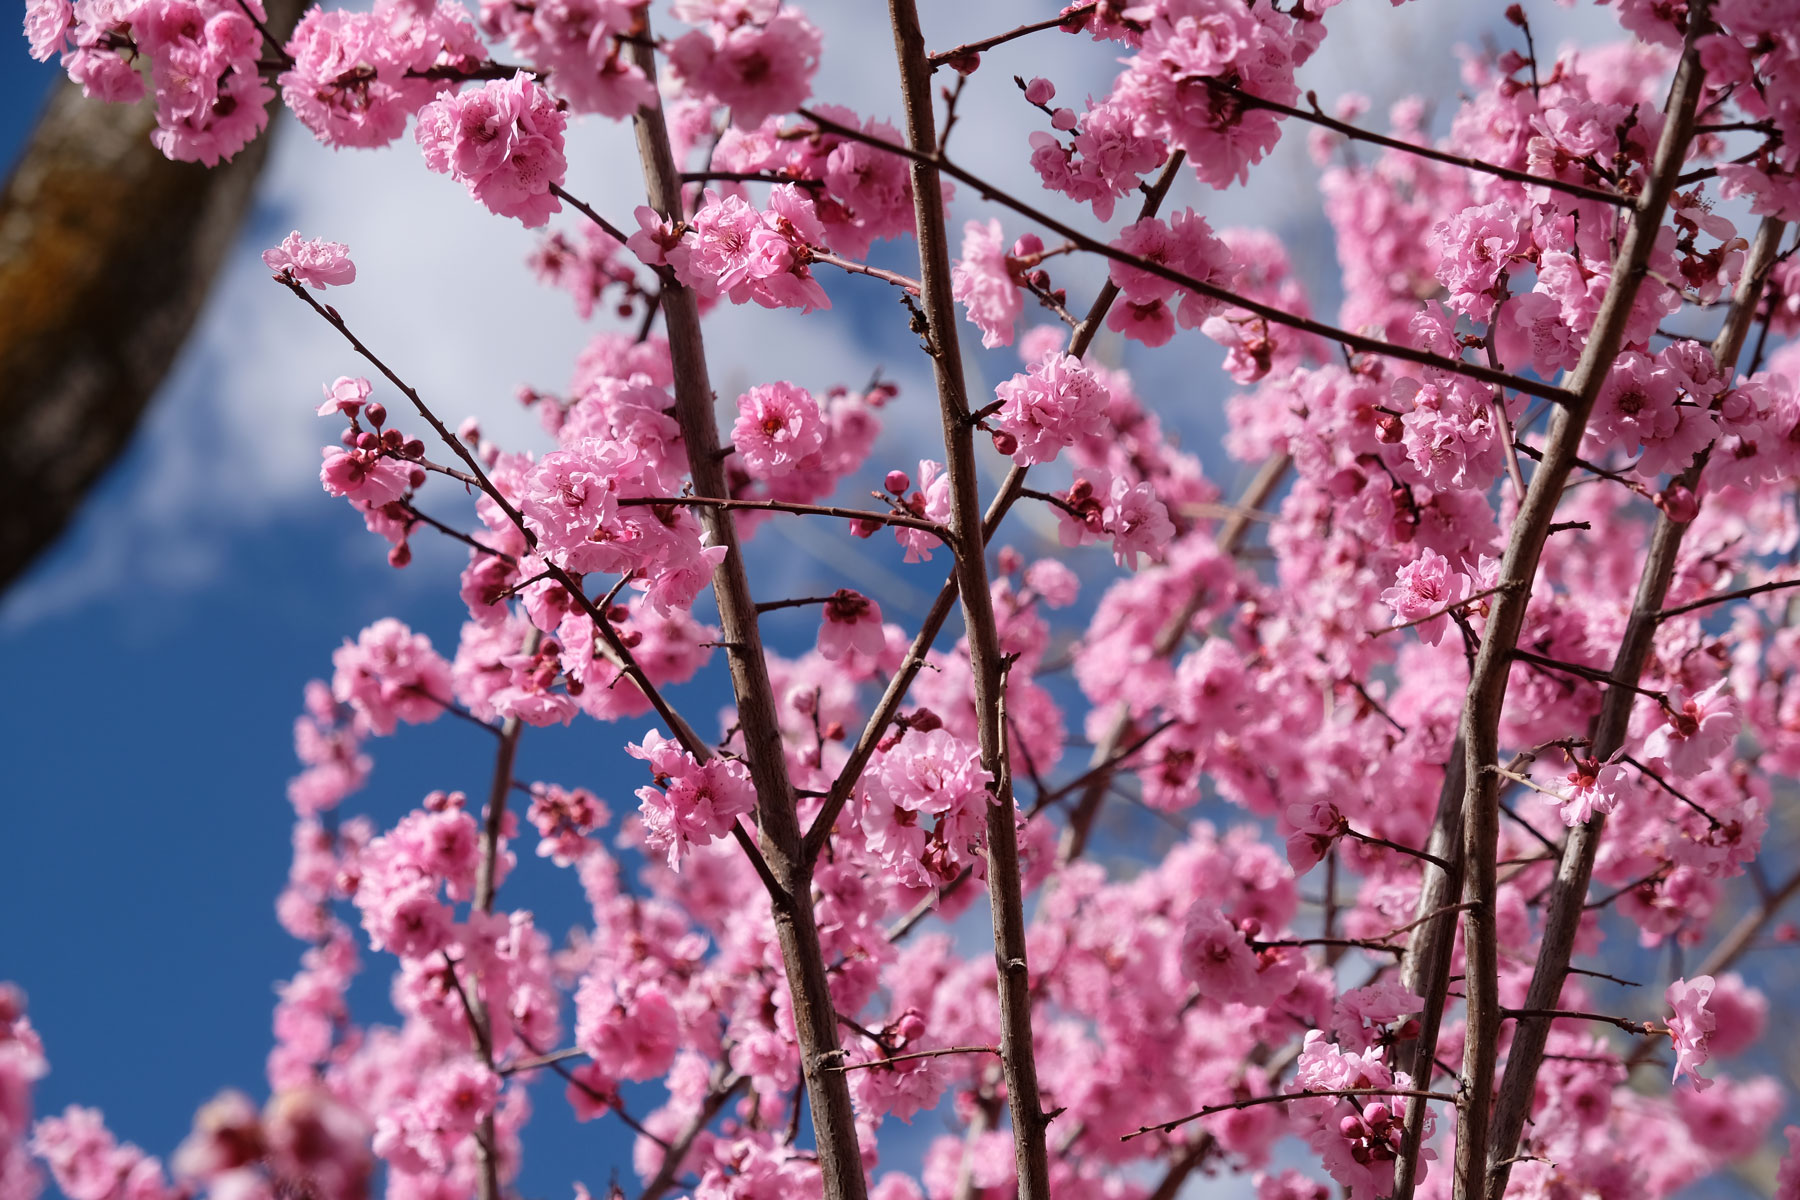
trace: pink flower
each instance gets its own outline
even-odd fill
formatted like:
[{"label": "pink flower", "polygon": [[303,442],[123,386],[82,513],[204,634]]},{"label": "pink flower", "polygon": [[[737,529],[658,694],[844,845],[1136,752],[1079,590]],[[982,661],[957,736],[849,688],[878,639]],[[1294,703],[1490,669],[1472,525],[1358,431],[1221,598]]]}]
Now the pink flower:
[{"label": "pink flower", "polygon": [[1684,1074],[1692,1076],[1695,1090],[1705,1090],[1712,1082],[1697,1071],[1709,1059],[1709,1036],[1716,1026],[1716,1017],[1708,1005],[1716,983],[1712,976],[1701,976],[1691,980],[1679,979],[1670,984],[1665,993],[1665,999],[1673,1011],[1667,1026],[1677,1055],[1673,1081],[1678,1082]]},{"label": "pink flower", "polygon": [[1800,1126],[1788,1125],[1784,1131],[1787,1147],[1778,1169],[1773,1200],[1800,1200]]},{"label": "pink flower", "polygon": [[1308,804],[1297,804],[1288,807],[1286,814],[1288,822],[1295,830],[1286,837],[1287,856],[1291,867],[1296,874],[1304,873],[1317,865],[1348,827],[1348,822],[1330,801],[1319,800]]},{"label": "pink flower", "polygon": [[73,21],[73,15],[70,0],[28,0],[24,20],[30,55],[38,61],[46,61],[63,50]]},{"label": "pink flower", "polygon": [[347,285],[356,278],[356,268],[349,258],[347,247],[342,244],[319,239],[303,240],[299,232],[295,231],[288,235],[278,247],[264,251],[262,257],[266,266],[278,275],[285,275],[319,290],[331,285]]},{"label": "pink flower", "polygon": [[612,462],[597,461],[570,451],[554,451],[545,455],[531,471],[525,491],[518,501],[520,511],[537,534],[544,552],[567,552],[581,547],[613,515],[619,456],[611,456]]},{"label": "pink flower", "polygon": [[1029,373],[1016,374],[995,389],[1002,408],[992,419],[995,425],[1013,438],[1016,444],[1011,457],[1022,466],[1053,461],[1063,447],[1071,446],[1083,438],[1103,436],[1110,427],[1107,413],[1112,398],[1105,384],[1078,359],[1066,354],[1052,357],[1034,366]]},{"label": "pink flower", "polygon": [[1014,269],[1005,251],[1001,222],[994,219],[985,222],[970,221],[965,224],[961,258],[952,268],[952,291],[954,299],[965,307],[970,319],[982,330],[982,345],[989,348],[1012,345],[1015,327],[1023,307],[1022,293]]},{"label": "pink flower", "polygon": [[1383,591],[1380,600],[1395,612],[1393,626],[1401,626],[1429,617],[1416,627],[1422,641],[1429,645],[1438,645],[1450,622],[1444,612],[1470,593],[1469,581],[1466,575],[1454,570],[1445,557],[1427,547],[1413,561],[1400,568],[1394,586]]},{"label": "pink flower", "polygon": [[753,477],[767,479],[791,471],[799,462],[821,449],[825,432],[818,404],[808,392],[790,383],[779,382],[752,388],[738,399],[739,415],[732,429],[732,444],[743,465]]},{"label": "pink flower", "polygon": [[1603,764],[1591,758],[1579,759],[1566,777],[1569,787],[1566,795],[1543,795],[1546,801],[1560,806],[1559,817],[1570,828],[1591,822],[1596,814],[1610,814],[1617,805],[1627,780],[1626,768],[1618,761],[1622,750]]},{"label": "pink flower", "polygon": [[1477,320],[1486,320],[1492,312],[1499,275],[1512,266],[1512,257],[1520,248],[1519,216],[1511,204],[1500,202],[1465,209],[1450,219],[1439,223],[1431,233],[1432,244],[1441,256],[1436,275],[1449,291],[1448,306]]},{"label": "pink flower", "polygon": [[715,20],[706,31],[695,30],[676,40],[667,50],[672,73],[695,93],[730,108],[734,126],[754,129],[769,116],[792,111],[810,96],[812,78],[817,69],[822,41],[820,33],[798,11],[783,10],[762,22],[726,24]]},{"label": "pink flower", "polygon": [[1679,710],[1667,713],[1665,722],[1651,732],[1644,743],[1644,755],[1678,776],[1690,779],[1705,772],[1732,747],[1742,724],[1735,696],[1728,690],[1727,681],[1722,679],[1683,703]]},{"label": "pink flower", "polygon": [[826,658],[834,661],[860,658],[871,662],[882,654],[886,644],[880,608],[873,600],[851,589],[839,589],[827,601],[824,607],[824,617],[818,637],[818,650]]},{"label": "pink flower", "polygon": [[1217,1004],[1258,1002],[1266,990],[1259,986],[1257,957],[1250,947],[1242,930],[1232,925],[1216,907],[1198,901],[1189,910],[1184,924],[1180,949],[1180,961],[1183,975],[1195,984],[1203,997]]},{"label": "pink flower", "polygon": [[738,818],[754,809],[755,793],[746,766],[739,761],[714,758],[703,764],[672,741],[652,730],[641,743],[626,746],[629,754],[650,763],[657,785],[637,789],[648,845],[666,853],[668,865],[677,871],[689,849],[727,835]]},{"label": "pink flower", "polygon": [[421,0],[412,4],[386,3],[366,12],[313,8],[302,18],[286,48],[292,64],[278,77],[285,104],[326,145],[369,148],[387,145],[404,134],[407,118],[435,96],[453,88],[452,80],[422,77],[433,67],[473,65],[487,58],[476,28],[459,4]]},{"label": "pink flower", "polygon": [[1117,564],[1132,570],[1137,570],[1140,555],[1148,556],[1152,562],[1161,562],[1175,535],[1175,528],[1150,482],[1146,481],[1134,484],[1123,478],[1115,478],[1111,484],[1109,499],[1103,510],[1104,529],[1113,539],[1114,558]]},{"label": "pink flower", "polygon": [[355,418],[368,400],[372,390],[369,380],[359,377],[340,377],[324,388],[327,399],[316,409],[316,415],[323,416],[339,413]]},{"label": "pink flower", "polygon": [[1376,1036],[1403,1017],[1423,1011],[1424,999],[1395,981],[1385,980],[1375,984],[1345,991],[1334,1006],[1333,1028],[1340,1046],[1358,1052],[1365,1051],[1377,1042]]},{"label": "pink flower", "polygon": [[416,137],[429,168],[464,183],[470,194],[498,215],[518,217],[527,228],[541,226],[562,207],[550,189],[565,179],[564,132],[567,119],[549,94],[522,71],[508,79],[490,81],[482,87],[458,93],[430,103],[419,111]]},{"label": "pink flower", "polygon": [[[71,1200],[113,1200],[128,1179],[140,1182],[160,1182],[161,1167],[134,1145],[116,1143],[99,1110],[70,1105],[60,1117],[45,1117],[34,1125],[29,1150],[49,1166],[59,1188]],[[140,1178],[147,1167],[150,1179]]]},{"label": "pink flower", "polygon": [[393,733],[397,722],[428,723],[442,714],[452,695],[449,664],[434,651],[428,638],[392,618],[383,618],[363,630],[354,644],[347,640],[333,655],[334,674],[331,691],[337,702],[350,704],[373,732],[385,736]]}]

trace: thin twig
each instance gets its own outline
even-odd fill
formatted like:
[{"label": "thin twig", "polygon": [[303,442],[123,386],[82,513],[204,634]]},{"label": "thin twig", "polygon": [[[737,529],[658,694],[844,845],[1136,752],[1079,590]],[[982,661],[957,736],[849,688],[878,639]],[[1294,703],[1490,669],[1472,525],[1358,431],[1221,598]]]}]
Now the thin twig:
[{"label": "thin twig", "polygon": [[1141,1127],[1135,1131],[1121,1136],[1120,1141],[1127,1141],[1154,1132],[1167,1132],[1187,1123],[1218,1113],[1243,1109],[1265,1104],[1284,1103],[1317,1099],[1347,1098],[1366,1096],[1397,1096],[1439,1101],[1455,1101],[1458,1097],[1454,1094],[1415,1089],[1369,1087],[1320,1091],[1309,1091],[1260,1096],[1205,1107],[1191,1114],[1162,1123]]},{"label": "thin twig", "polygon": [[937,154],[899,146],[801,107],[797,113],[823,131],[906,157],[967,184],[985,198],[991,199],[1078,245],[1082,249],[1145,272],[1195,293],[1243,310],[1266,321],[1344,345],[1353,351],[1409,362],[1565,404],[1571,399],[1564,389],[1540,381],[1493,370],[1485,366],[1409,346],[1357,334],[1260,302],[1116,247],[1081,232]]},{"label": "thin twig", "polygon": [[1026,24],[996,35],[957,46],[949,50],[928,54],[927,61],[932,70],[946,64],[955,63],[1007,42],[1038,32],[1055,28],[1079,28],[1080,20],[1097,7],[1097,0],[1088,1],[1072,7],[1053,18]]}]

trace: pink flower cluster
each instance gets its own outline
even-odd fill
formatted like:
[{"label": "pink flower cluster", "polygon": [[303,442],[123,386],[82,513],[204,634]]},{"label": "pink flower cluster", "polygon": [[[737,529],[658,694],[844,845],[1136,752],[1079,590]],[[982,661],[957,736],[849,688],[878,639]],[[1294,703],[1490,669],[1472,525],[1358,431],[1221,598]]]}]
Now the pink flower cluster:
[{"label": "pink flower cluster", "polygon": [[[1405,1105],[1402,1099],[1385,1100],[1378,1095],[1370,1097],[1340,1097],[1298,1100],[1291,1106],[1308,1121],[1306,1140],[1321,1157],[1325,1169],[1345,1187],[1350,1200],[1372,1200],[1391,1191]],[[1358,1089],[1406,1089],[1412,1086],[1407,1074],[1391,1070],[1379,1050],[1368,1053],[1346,1053],[1316,1030],[1306,1033],[1292,1092],[1334,1092]],[[1427,1136],[1433,1121],[1427,1117]]]},{"label": "pink flower cluster", "polygon": [[564,154],[565,115],[557,106],[553,97],[522,71],[509,79],[493,80],[483,86],[437,100],[419,110],[416,137],[429,168],[463,183],[472,196],[498,215],[518,218],[527,228],[541,226],[562,206],[551,190],[564,182],[567,164]]},{"label": "pink flower cluster", "polygon": [[574,111],[622,119],[656,98],[655,87],[637,64],[629,60],[621,38],[639,28],[634,6],[623,0],[573,0],[569,2],[520,2],[516,0],[482,0],[479,10],[482,28],[490,37],[507,37],[518,54],[545,72],[554,91],[567,100]]},{"label": "pink flower cluster", "polygon": [[[825,244],[838,253],[858,257],[866,256],[873,242],[912,233],[914,226],[912,194],[906,160],[898,154],[819,130],[804,136],[773,116],[754,128],[731,127],[719,138],[710,166],[719,171],[767,174],[820,184],[810,190],[818,220],[826,232]],[[888,142],[900,145],[904,139],[890,123],[860,115],[838,105],[820,104],[815,107],[822,116]]]},{"label": "pink flower cluster", "polygon": [[799,308],[803,313],[831,307],[829,299],[808,268],[810,245],[824,243],[825,233],[811,200],[796,186],[784,184],[772,188],[767,212],[759,212],[738,195],[721,197],[710,189],[692,220],[677,230],[662,222],[654,210],[642,206],[636,211],[641,229],[627,244],[648,266],[669,266],[681,282],[708,298],[723,295],[736,305],[752,301],[767,308]]},{"label": "pink flower cluster", "polygon": [[978,858],[985,841],[985,823],[992,775],[982,767],[979,751],[945,729],[915,720],[910,731],[882,755],[878,768],[865,779],[860,822],[869,853],[903,883],[923,888],[955,877],[964,864]]},{"label": "pink flower cluster", "polygon": [[680,745],[652,730],[640,742],[627,747],[631,755],[648,762],[657,784],[637,789],[648,845],[666,854],[669,866],[676,869],[693,850],[727,835],[741,817],[754,810],[756,799],[747,768],[739,761],[715,758],[702,763]]},{"label": "pink flower cluster", "polygon": [[266,19],[260,0],[240,4],[223,0],[77,0],[30,0],[24,21],[33,57],[41,61],[60,54],[63,67],[88,96],[115,102],[135,102],[145,93],[139,59],[147,59],[155,101],[157,127],[151,141],[171,159],[215,165],[234,156],[267,125],[267,106],[274,96],[256,67],[262,41],[256,22]]},{"label": "pink flower cluster", "polygon": [[747,129],[760,125],[769,116],[792,111],[810,96],[812,78],[817,69],[822,41],[820,34],[800,12],[783,6],[780,0],[683,0],[675,6],[677,19],[705,26],[677,38],[667,51],[673,74],[689,92],[730,110],[734,125]]},{"label": "pink flower cluster", "polygon": [[320,141],[330,146],[371,148],[387,145],[403,135],[407,119],[437,96],[455,87],[455,74],[479,66],[488,57],[477,30],[462,7],[447,0],[379,0],[370,11],[311,8],[299,22],[285,50],[292,63],[278,77],[285,104]]},{"label": "pink flower cluster", "polygon": [[[341,286],[355,281],[356,269],[348,254],[348,248],[342,244],[321,239],[303,239],[297,230],[287,236],[279,246],[263,252],[262,258],[265,265],[279,276],[285,276],[319,290],[329,286]],[[347,401],[336,405],[333,411],[344,411]],[[366,396],[366,381],[363,390]]]},{"label": "pink flower cluster", "polygon": [[[1150,347],[1162,346],[1172,338],[1178,321],[1183,328],[1201,327],[1220,310],[1220,302],[1140,268],[1113,261],[1108,265],[1112,281],[1120,288],[1123,304],[1116,304],[1108,317],[1108,327]],[[1127,226],[1112,244],[1123,251],[1202,282],[1224,287],[1232,283],[1231,252],[1213,233],[1207,221],[1189,209],[1173,215],[1169,222],[1150,216]]]},{"label": "pink flower cluster", "polygon": [[956,301],[964,306],[971,320],[982,330],[982,345],[989,348],[1012,345],[1017,323],[1023,309],[1023,296],[1015,259],[1024,247],[1023,239],[1010,254],[1006,251],[1000,221],[991,220],[984,222],[970,221],[965,224],[960,261],[952,267],[952,292]]}]

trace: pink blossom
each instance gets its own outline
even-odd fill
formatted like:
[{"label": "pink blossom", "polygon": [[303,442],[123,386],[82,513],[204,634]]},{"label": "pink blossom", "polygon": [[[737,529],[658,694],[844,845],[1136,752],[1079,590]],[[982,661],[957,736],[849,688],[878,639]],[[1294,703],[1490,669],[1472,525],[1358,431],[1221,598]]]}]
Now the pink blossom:
[{"label": "pink blossom", "polygon": [[635,986],[622,995],[617,981],[592,972],[583,979],[576,995],[576,1044],[592,1057],[593,1065],[608,1078],[638,1081],[652,1079],[669,1072],[681,1041],[680,1018],[665,989],[652,983]]},{"label": "pink blossom", "polygon": [[1678,1083],[1683,1075],[1691,1075],[1695,1090],[1705,1090],[1712,1082],[1699,1074],[1698,1068],[1707,1062],[1710,1056],[1709,1041],[1717,1020],[1709,1005],[1715,984],[1712,976],[1699,976],[1692,980],[1679,979],[1670,984],[1664,995],[1672,1011],[1667,1027],[1677,1054],[1673,1080]]},{"label": "pink blossom", "polygon": [[792,111],[810,96],[812,76],[817,69],[822,39],[817,29],[795,10],[779,11],[765,20],[730,24],[714,20],[707,29],[690,32],[677,39],[668,51],[671,70],[689,89],[730,109],[734,125],[752,129],[771,115]]},{"label": "pink blossom", "polygon": [[851,589],[839,589],[826,602],[817,644],[820,653],[833,661],[848,659],[854,662],[858,656],[871,662],[880,657],[885,648],[881,611],[876,602]]},{"label": "pink blossom", "polygon": [[571,0],[565,3],[521,5],[499,0],[482,0],[481,23],[490,33],[506,35],[525,59],[546,69],[556,93],[567,99],[575,112],[596,112],[612,118],[628,117],[640,106],[655,101],[656,89],[616,39],[633,31],[633,8],[623,0]]},{"label": "pink blossom", "polygon": [[727,834],[739,818],[754,809],[755,795],[746,766],[738,761],[714,758],[703,764],[672,741],[651,730],[641,743],[626,746],[629,753],[650,763],[657,785],[638,789],[648,844],[666,854],[669,867],[677,869],[694,846],[703,846]]},{"label": "pink blossom", "polygon": [[780,382],[752,388],[738,398],[739,415],[732,429],[732,445],[747,470],[757,478],[777,477],[820,449],[824,440],[824,429],[818,404],[808,392],[790,383]]},{"label": "pink blossom", "polygon": [[1320,862],[1348,827],[1348,823],[1336,807],[1328,801],[1319,800],[1308,804],[1298,804],[1287,807],[1286,816],[1294,831],[1286,837],[1286,849],[1289,863],[1296,874],[1304,873]]},{"label": "pink blossom", "polygon": [[1716,1027],[1709,1040],[1709,1053],[1714,1057],[1730,1058],[1743,1053],[1761,1041],[1767,1024],[1769,1005],[1767,995],[1750,985],[1739,973],[1733,972],[1716,978],[1713,992],[1706,1006],[1716,1017]]},{"label": "pink blossom", "polygon": [[347,246],[319,239],[303,240],[296,230],[289,234],[278,247],[265,251],[262,256],[265,265],[278,275],[285,274],[320,291],[331,285],[345,285],[354,281],[357,271],[348,256]]},{"label": "pink blossom", "polygon": [[366,12],[312,8],[300,21],[286,48],[292,64],[278,77],[284,101],[300,121],[322,141],[333,146],[376,147],[385,145],[402,136],[408,116],[452,85],[451,80],[422,77],[433,68],[472,65],[487,57],[476,29],[460,6],[442,2],[408,4],[387,0]]},{"label": "pink blossom", "polygon": [[573,452],[555,451],[544,456],[533,469],[519,508],[547,551],[571,551],[581,547],[615,512],[615,488],[624,455],[609,455],[610,461],[593,459]]},{"label": "pink blossom", "polygon": [[150,60],[152,86],[155,94],[157,126],[150,139],[170,159],[215,165],[234,156],[267,125],[267,104],[275,97],[256,67],[262,39],[251,17],[262,18],[260,3],[248,9],[203,6],[193,0],[141,0],[129,12],[130,36]]},{"label": "pink blossom", "polygon": [[27,0],[24,24],[31,56],[38,61],[45,61],[63,51],[74,18],[70,0]]},{"label": "pink blossom", "polygon": [[1164,505],[1149,481],[1133,483],[1123,478],[1115,478],[1111,483],[1108,500],[1103,511],[1104,528],[1113,540],[1114,559],[1120,565],[1136,571],[1140,555],[1149,557],[1152,562],[1161,562],[1175,536],[1175,528]]},{"label": "pink blossom", "polygon": [[1500,202],[1466,209],[1432,229],[1432,242],[1443,256],[1436,275],[1449,291],[1448,304],[1455,310],[1482,321],[1492,313],[1499,277],[1513,266],[1512,257],[1521,245],[1518,214],[1511,204]]},{"label": "pink blossom", "polygon": [[1196,985],[1202,997],[1216,1004],[1259,1002],[1266,994],[1259,981],[1257,956],[1250,948],[1243,932],[1231,924],[1218,909],[1200,902],[1188,910],[1182,934],[1180,958],[1184,976]]},{"label": "pink blossom", "polygon": [[[690,235],[681,249],[664,251],[679,280],[704,296],[726,295],[733,303],[755,302],[769,308],[799,307],[804,313],[831,307],[828,298],[809,270],[807,247],[826,239],[813,202],[792,185],[779,185],[771,191],[769,211],[761,213],[738,196],[720,197],[710,190],[689,224]],[[645,227],[639,252],[661,245],[662,234]]]},{"label": "pink blossom", "polygon": [[1448,617],[1442,613],[1471,593],[1468,576],[1454,570],[1446,558],[1430,549],[1424,549],[1416,559],[1399,569],[1395,585],[1383,591],[1380,598],[1395,614],[1393,626],[1401,626],[1427,618],[1416,626],[1422,642],[1437,646],[1448,626]]},{"label": "pink blossom", "polygon": [[374,733],[385,736],[394,733],[396,722],[419,723],[432,721],[442,714],[452,695],[449,664],[432,649],[429,639],[392,618],[383,618],[362,631],[355,643],[347,641],[333,654],[334,674],[331,691],[338,702],[349,704]]},{"label": "pink blossom", "polygon": [[419,111],[416,136],[429,168],[464,183],[470,194],[498,215],[518,217],[527,228],[541,226],[562,207],[550,189],[563,183],[566,171],[563,138],[566,119],[549,94],[522,71],[511,78],[499,80],[434,101]]},{"label": "pink blossom", "polygon": [[1782,1158],[1778,1169],[1773,1200],[1800,1200],[1800,1126],[1790,1125],[1785,1128],[1786,1152]]},{"label": "pink blossom", "polygon": [[1559,807],[1559,816],[1569,828],[1590,823],[1596,815],[1611,814],[1623,794],[1627,779],[1626,769],[1619,761],[1620,754],[1616,753],[1603,764],[1591,758],[1578,759],[1566,777],[1566,793],[1544,795],[1546,801]]},{"label": "pink blossom", "polygon": [[1334,1007],[1333,1030],[1341,1047],[1358,1052],[1366,1051],[1378,1041],[1378,1035],[1394,1025],[1401,1017],[1422,1012],[1425,1000],[1393,980],[1385,980],[1375,984],[1349,990],[1340,996]]},{"label": "pink blossom", "polygon": [[982,331],[982,345],[989,348],[1012,345],[1016,325],[1023,308],[1023,298],[1016,271],[1005,250],[1001,224],[996,218],[985,222],[973,221],[965,222],[961,258],[952,268],[952,291],[954,299],[964,307],[969,317]]},{"label": "pink blossom", "polygon": [[31,1152],[46,1162],[59,1188],[71,1200],[112,1200],[125,1180],[137,1180],[147,1172],[150,1182],[160,1180],[161,1166],[134,1145],[116,1143],[99,1110],[71,1105],[58,1117],[46,1117],[35,1123],[30,1142]]},{"label": "pink blossom", "polygon": [[1678,710],[1665,712],[1665,720],[1650,733],[1644,744],[1644,756],[1680,777],[1689,778],[1700,775],[1731,748],[1742,725],[1738,704],[1726,680],[1722,679],[1683,702]]},{"label": "pink blossom", "polygon": [[992,420],[1017,443],[1011,457],[1021,466],[1053,461],[1063,447],[1072,446],[1081,438],[1103,436],[1108,430],[1107,412],[1111,397],[1104,383],[1078,359],[1062,354],[1036,365],[1029,373],[1017,374],[995,389],[1002,407]]}]

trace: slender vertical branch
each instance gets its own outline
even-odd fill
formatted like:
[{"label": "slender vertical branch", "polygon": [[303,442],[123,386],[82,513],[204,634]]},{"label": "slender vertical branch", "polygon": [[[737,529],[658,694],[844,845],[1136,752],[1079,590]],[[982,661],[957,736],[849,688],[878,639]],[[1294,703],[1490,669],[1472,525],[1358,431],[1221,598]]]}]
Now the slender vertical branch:
[{"label": "slender vertical branch", "polygon": [[[805,840],[808,859],[815,860],[830,834],[831,827],[888,726],[898,712],[925,658],[958,598],[958,578],[953,572],[925,617],[902,666],[893,676],[849,755]],[[1121,291],[1109,276],[1079,325],[1072,331],[1067,353],[1076,358],[1084,357]],[[1014,465],[991,502],[983,520],[983,542],[988,541],[1021,493],[1028,468]],[[1172,153],[1155,182],[1150,187],[1138,219],[1155,215],[1169,192],[1186,157],[1179,150]]]},{"label": "slender vertical branch", "polygon": [[1498,731],[1513,654],[1530,603],[1530,591],[1550,525],[1598,395],[1618,352],[1689,143],[1704,72],[1695,45],[1698,30],[1706,24],[1703,4],[1691,7],[1687,42],[1666,106],[1667,117],[1640,197],[1614,263],[1609,286],[1578,364],[1567,383],[1568,398],[1553,414],[1544,453],[1517,514],[1501,567],[1498,593],[1474,665],[1462,717],[1465,781],[1462,801],[1465,917],[1467,1028],[1459,1101],[1453,1194],[1457,1200],[1485,1200],[1490,1110],[1502,1015],[1498,994],[1498,946],[1495,909],[1499,787]]},{"label": "slender vertical branch", "polygon": [[638,1200],[659,1200],[675,1186],[682,1164],[694,1142],[725,1106],[748,1082],[747,1077],[728,1070],[724,1063],[715,1065],[707,1094],[699,1109],[666,1148],[661,1166],[639,1195]]},{"label": "slender vertical branch", "polygon": [[[1637,694],[1635,688],[1648,661],[1688,522],[1672,520],[1666,510],[1658,515],[1631,612],[1610,673],[1611,678],[1592,735],[1591,756],[1604,762],[1623,747]],[[1553,1010],[1561,998],[1606,817],[1600,812],[1588,823],[1574,827],[1565,842],[1544,922],[1544,930],[1524,1010]],[[1552,1021],[1545,1017],[1522,1016],[1516,1026],[1494,1112],[1489,1154],[1489,1195],[1502,1196],[1529,1112]],[[1764,219],[1755,236],[1726,321],[1712,348],[1715,361],[1729,378],[1736,362],[1785,227],[1778,220]],[[1705,451],[1678,481],[1691,489],[1696,484],[1706,458]]]},{"label": "slender vertical branch", "polygon": [[[1001,713],[1003,699],[1002,656],[988,581],[974,437],[958,339],[958,311],[952,293],[948,243],[938,167],[931,157],[919,156],[909,161],[919,248],[923,308],[939,398],[957,553],[956,571],[969,647],[982,761],[995,780],[987,815],[987,859],[1001,1018],[1002,1059],[1012,1120],[1020,1200],[1049,1200],[1049,1182],[1045,1114],[1040,1100],[1031,1025],[1031,1000],[1014,802]],[[911,147],[934,153],[937,145],[929,60],[913,0],[890,0],[889,8],[904,94],[907,136]]]},{"label": "slender vertical branch", "polygon": [[[848,1084],[843,1072],[829,1070],[841,1057],[837,1022],[812,904],[811,869],[806,857],[751,591],[730,510],[711,505],[700,508],[700,518],[713,543],[727,550],[712,577],[724,641],[726,645],[747,761],[755,788],[764,859],[782,889],[771,898],[793,1009],[826,1200],[865,1200],[867,1190]],[[673,279],[664,281],[661,304],[674,372],[677,420],[685,445],[696,496],[728,499],[696,296]],[[659,99],[639,109],[634,121],[651,206],[669,220],[682,218],[681,181]],[[647,38],[632,45],[633,60],[653,80],[657,71],[653,43]]]},{"label": "slender vertical branch", "polygon": [[[523,727],[519,718],[506,719],[500,731],[483,826],[479,840],[473,908],[482,913],[492,913],[496,894],[496,871],[508,795],[511,789],[518,743]],[[477,1200],[499,1200],[500,1192],[495,1120],[492,1111],[481,1120],[476,1140],[479,1169]],[[484,999],[478,991],[465,997],[468,1018],[489,1071],[494,1069],[491,1017]],[[540,635],[535,629],[528,637],[526,653],[534,652]]]}]

